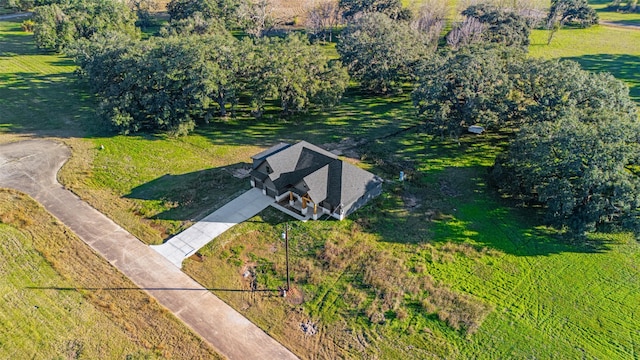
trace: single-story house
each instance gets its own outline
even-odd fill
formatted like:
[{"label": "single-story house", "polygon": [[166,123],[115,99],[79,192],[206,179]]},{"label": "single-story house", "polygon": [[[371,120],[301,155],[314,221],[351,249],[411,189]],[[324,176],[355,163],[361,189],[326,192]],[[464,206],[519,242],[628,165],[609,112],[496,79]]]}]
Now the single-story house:
[{"label": "single-story house", "polygon": [[265,195],[274,197],[277,202],[288,200],[290,204],[299,203],[301,214],[307,216],[308,212],[313,211],[311,216],[315,221],[321,214],[328,214],[337,219],[341,220],[381,193],[382,187],[382,179],[371,173],[338,159],[336,155],[321,148],[307,142],[302,141],[292,145],[282,142],[252,157],[251,185],[262,190]]}]

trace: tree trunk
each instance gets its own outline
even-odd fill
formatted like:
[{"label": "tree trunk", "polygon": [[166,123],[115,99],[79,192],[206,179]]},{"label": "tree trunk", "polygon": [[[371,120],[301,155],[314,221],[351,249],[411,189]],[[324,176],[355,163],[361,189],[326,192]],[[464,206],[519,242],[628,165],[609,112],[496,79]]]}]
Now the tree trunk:
[{"label": "tree trunk", "polygon": [[224,96],[219,96],[217,100],[217,102],[220,108],[220,116],[224,117],[227,115],[227,111],[226,110]]}]

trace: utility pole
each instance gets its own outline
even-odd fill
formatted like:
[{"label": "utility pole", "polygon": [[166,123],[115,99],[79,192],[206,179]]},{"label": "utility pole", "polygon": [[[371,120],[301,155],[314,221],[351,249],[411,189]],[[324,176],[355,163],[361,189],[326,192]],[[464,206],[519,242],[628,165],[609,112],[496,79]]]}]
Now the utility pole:
[{"label": "utility pole", "polygon": [[288,224],[286,224],[285,227],[285,231],[283,235],[285,242],[285,247],[286,265],[286,269],[287,285],[286,290],[287,292],[290,290],[290,286],[289,265],[289,256],[288,235]]}]

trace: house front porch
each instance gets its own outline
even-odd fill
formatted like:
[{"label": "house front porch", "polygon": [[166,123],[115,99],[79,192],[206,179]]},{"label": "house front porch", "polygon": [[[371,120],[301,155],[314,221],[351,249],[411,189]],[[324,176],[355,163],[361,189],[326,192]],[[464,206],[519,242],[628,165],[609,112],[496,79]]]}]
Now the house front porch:
[{"label": "house front porch", "polygon": [[325,215],[331,215],[329,210],[312,202],[306,195],[301,196],[293,192],[289,191],[275,198],[276,202],[272,203],[273,207],[278,209],[297,219],[302,221],[313,220],[317,220]]}]

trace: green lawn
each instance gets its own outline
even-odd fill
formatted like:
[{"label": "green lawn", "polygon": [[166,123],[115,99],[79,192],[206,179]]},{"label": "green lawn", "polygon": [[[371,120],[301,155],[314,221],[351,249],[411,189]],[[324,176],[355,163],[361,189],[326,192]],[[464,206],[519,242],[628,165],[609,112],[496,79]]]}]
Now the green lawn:
[{"label": "green lawn", "polygon": [[[406,95],[371,99],[351,89],[339,107],[285,121],[272,114],[259,121],[242,114],[236,119],[215,121],[185,137],[175,139],[154,135],[114,136],[93,124],[93,101],[82,84],[74,82],[73,65],[63,57],[38,53],[16,23],[0,21],[0,142],[14,139],[18,135],[58,136],[74,148],[74,156],[59,175],[67,186],[147,243],[158,243],[248,187],[247,180],[232,177],[233,170],[245,166],[254,152],[279,141],[306,140],[320,145],[353,144],[354,162],[386,178],[384,195],[345,221],[296,222],[271,209],[223,234],[202,250],[204,262],[188,261],[184,269],[302,357],[453,358],[635,358],[640,347],[639,284],[640,247],[629,234],[603,234],[592,237],[588,244],[571,244],[555,236],[552,230],[539,226],[538,214],[501,199],[487,184],[487,170],[505,140],[499,137],[463,137],[460,143],[441,142],[416,131],[414,111]],[[531,56],[573,58],[594,70],[607,70],[627,82],[638,100],[638,32],[601,27],[585,30],[561,30],[549,47],[544,32],[537,31],[532,35]],[[242,292],[251,287],[243,273],[252,268],[259,290],[276,289],[284,284],[284,255],[280,235],[286,222],[291,223],[293,291],[286,300],[271,292]],[[471,335],[452,328],[444,320],[467,315],[482,325]],[[321,332],[305,336],[299,329],[310,320]],[[409,180],[402,184],[395,181],[399,170],[406,171]]]},{"label": "green lawn", "polygon": [[631,96],[640,103],[640,74],[637,70],[640,59],[640,30],[634,30],[602,26],[595,26],[587,29],[563,29],[558,32],[550,45],[546,45],[548,32],[543,30],[536,30],[532,33],[529,51],[532,56],[536,57],[569,59],[579,62],[585,69],[595,71],[606,71],[611,73],[616,77],[626,82],[630,88]]},{"label": "green lawn", "polygon": [[70,60],[60,55],[40,53],[32,43],[32,36],[21,31],[18,21],[6,21],[0,23],[0,134],[34,133],[40,136],[48,136],[75,137],[84,135],[89,128],[96,127],[89,124],[93,116],[92,108],[94,104],[89,100],[85,91],[74,84],[74,77],[75,64]]},{"label": "green lawn", "polygon": [[623,11],[619,11],[609,8],[609,5],[613,2],[608,0],[590,0],[589,3],[597,12],[601,21],[618,25],[629,25],[640,26],[640,11],[630,12]]}]

